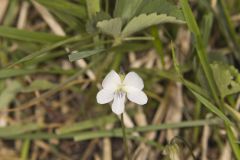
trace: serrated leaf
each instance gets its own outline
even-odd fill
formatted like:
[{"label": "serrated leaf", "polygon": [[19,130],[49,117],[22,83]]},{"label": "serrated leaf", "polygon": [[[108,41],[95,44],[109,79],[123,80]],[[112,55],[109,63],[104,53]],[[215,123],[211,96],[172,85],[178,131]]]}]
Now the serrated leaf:
[{"label": "serrated leaf", "polygon": [[97,23],[97,27],[101,30],[100,31],[108,35],[115,37],[119,36],[121,32],[122,26],[122,19],[120,18],[113,18],[113,19],[101,21]]},{"label": "serrated leaf", "polygon": [[83,51],[77,52],[79,51],[74,52],[69,55],[69,59],[71,62],[74,61],[84,58],[85,58],[92,55],[100,53],[104,51],[104,49],[96,49],[94,50]]},{"label": "serrated leaf", "polygon": [[22,87],[22,85],[17,81],[11,81],[11,82],[8,86],[7,84],[7,88],[0,93],[0,109],[6,108],[15,97],[18,92],[19,92]]},{"label": "serrated leaf", "polygon": [[183,23],[183,21],[175,19],[177,18],[172,16],[167,16],[166,14],[162,14],[158,15],[155,13],[153,13],[148,15],[146,14],[142,14],[138,16],[133,18],[126,26],[121,33],[122,37],[126,37],[144,29],[146,29],[148,27],[162,23],[168,23],[166,22],[173,23]]},{"label": "serrated leaf", "polygon": [[182,10],[180,8],[166,0],[144,0],[141,5],[141,6],[138,11],[137,14],[141,14],[145,13],[147,14],[156,12],[158,14],[167,14],[167,15],[175,17],[180,20],[184,20],[184,16]]},{"label": "serrated leaf", "polygon": [[114,17],[120,17],[122,18],[124,22],[126,22],[136,15],[137,10],[138,10],[141,5],[143,1],[144,0],[117,0],[114,11]]},{"label": "serrated leaf", "polygon": [[222,98],[223,98],[228,95],[234,94],[240,92],[240,83],[236,81],[238,76],[240,76],[240,75],[236,69],[232,66],[229,66],[225,64],[213,63],[215,64],[211,64],[212,72],[213,70],[213,75],[220,92]]}]

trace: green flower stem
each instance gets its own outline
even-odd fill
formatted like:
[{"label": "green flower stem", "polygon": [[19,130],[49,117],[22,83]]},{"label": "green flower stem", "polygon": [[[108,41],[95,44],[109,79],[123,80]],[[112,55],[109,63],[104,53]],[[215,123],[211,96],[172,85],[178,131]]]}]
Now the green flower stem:
[{"label": "green flower stem", "polygon": [[127,160],[131,160],[131,159],[128,148],[127,141],[126,132],[124,122],[123,112],[121,115],[121,122],[123,137],[124,145],[125,153],[127,156]]}]

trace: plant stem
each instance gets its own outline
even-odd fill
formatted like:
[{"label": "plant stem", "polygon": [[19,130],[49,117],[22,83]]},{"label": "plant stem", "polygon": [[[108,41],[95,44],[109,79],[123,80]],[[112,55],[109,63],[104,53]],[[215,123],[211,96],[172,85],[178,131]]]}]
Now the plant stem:
[{"label": "plant stem", "polygon": [[152,41],[156,38],[152,37],[127,37],[122,40],[126,41]]},{"label": "plant stem", "polygon": [[124,122],[123,112],[121,115],[121,122],[123,137],[124,145],[125,153],[127,156],[127,160],[131,160],[128,148],[126,134]]}]

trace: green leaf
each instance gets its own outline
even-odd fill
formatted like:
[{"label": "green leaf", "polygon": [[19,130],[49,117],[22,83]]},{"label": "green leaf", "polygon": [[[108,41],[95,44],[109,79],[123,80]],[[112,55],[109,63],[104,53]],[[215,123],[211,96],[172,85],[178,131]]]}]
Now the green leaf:
[{"label": "green leaf", "polygon": [[95,50],[81,51],[80,52],[78,51],[74,52],[69,55],[69,59],[71,62],[74,61],[87,57],[92,55],[100,53],[104,51],[104,49],[93,49]]},{"label": "green leaf", "polygon": [[6,86],[8,87],[4,90],[2,92],[0,95],[0,109],[2,109],[8,107],[8,106],[12,100],[14,100],[16,95],[20,90],[22,87],[22,85],[17,81],[11,81],[9,85]]},{"label": "green leaf", "polygon": [[144,0],[139,8],[138,12],[137,13],[138,15],[141,14],[145,13],[148,14],[156,12],[158,14],[166,14],[170,16],[176,17],[177,19],[184,20],[184,16],[182,10],[180,8],[166,0]]},{"label": "green leaf", "polygon": [[58,36],[52,34],[40,32],[34,32],[20,29],[16,29],[16,28],[0,26],[0,37],[10,38],[12,39],[26,41],[30,42],[47,43],[51,43],[60,41],[66,39],[66,37]]},{"label": "green leaf", "polygon": [[121,32],[122,26],[122,22],[121,18],[115,18],[108,20],[104,20],[97,23],[97,27],[101,30],[100,31],[108,35],[115,37],[119,36]]},{"label": "green leaf", "polygon": [[38,90],[45,90],[50,89],[56,87],[56,85],[46,80],[37,80],[33,81],[30,85],[30,86],[27,87],[22,90],[22,92],[32,92]]},{"label": "green leaf", "polygon": [[165,15],[167,14],[162,14],[158,15],[155,13],[153,13],[148,15],[146,14],[142,14],[137,17],[134,17],[126,26],[121,33],[122,37],[126,37],[144,29],[146,29],[148,27],[162,23],[183,23],[183,21],[179,20],[178,21],[175,17],[169,16]]},{"label": "green leaf", "polygon": [[[231,67],[225,64],[215,63],[210,65],[213,71],[213,75],[220,92],[222,98],[226,97],[228,95],[234,94],[240,92],[240,83],[236,81],[237,77],[240,76],[240,75],[236,69],[232,66]],[[232,73],[231,71],[232,69]],[[236,74],[233,74],[234,73]]]},{"label": "green leaf", "polygon": [[130,0],[132,1],[126,0],[117,0],[116,3],[114,11],[114,17],[120,17],[122,18],[124,22],[126,22],[133,17],[134,17],[138,9],[141,5],[143,1],[144,0]]}]

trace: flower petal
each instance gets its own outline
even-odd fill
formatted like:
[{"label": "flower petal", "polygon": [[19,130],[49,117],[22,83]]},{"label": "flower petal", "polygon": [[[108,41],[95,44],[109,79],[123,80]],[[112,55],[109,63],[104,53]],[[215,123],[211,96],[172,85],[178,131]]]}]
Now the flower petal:
[{"label": "flower petal", "polygon": [[129,88],[127,94],[127,98],[131,101],[140,105],[143,105],[147,103],[148,99],[146,95],[143,91],[137,89],[133,89],[132,87],[131,91]]},{"label": "flower petal", "polygon": [[118,93],[114,95],[114,100],[112,106],[112,110],[115,114],[119,115],[123,113],[124,112],[125,104],[125,98],[126,94],[124,93],[122,93],[118,94]]},{"label": "flower petal", "polygon": [[114,97],[114,91],[106,89],[101,89],[103,90],[100,90],[97,94],[96,98],[98,103],[101,104],[103,104],[108,103],[112,101]]},{"label": "flower petal", "polygon": [[142,79],[137,73],[133,72],[129,72],[126,76],[123,82],[126,86],[129,86],[134,87],[140,90],[142,90],[144,86],[143,80]]},{"label": "flower petal", "polygon": [[109,88],[115,90],[120,83],[121,83],[121,79],[119,75],[113,70],[111,72],[107,74],[102,83],[103,88]]}]

